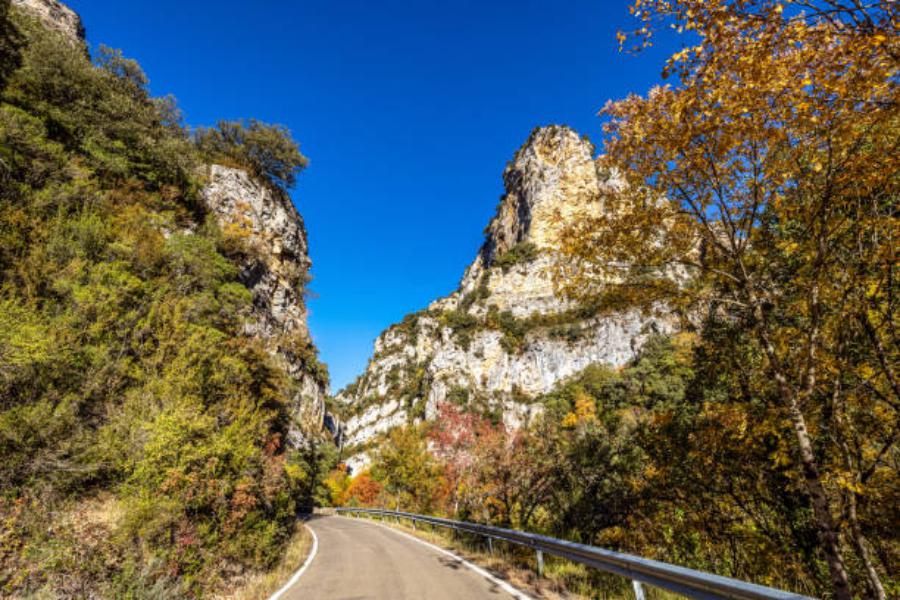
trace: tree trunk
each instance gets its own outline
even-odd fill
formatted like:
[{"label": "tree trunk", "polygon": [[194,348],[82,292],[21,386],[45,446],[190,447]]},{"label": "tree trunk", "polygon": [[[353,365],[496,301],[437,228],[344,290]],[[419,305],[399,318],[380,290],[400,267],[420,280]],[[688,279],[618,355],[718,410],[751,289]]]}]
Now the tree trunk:
[{"label": "tree trunk", "polygon": [[[824,489],[803,414],[799,407],[796,395],[779,381],[782,397],[788,392],[787,402],[791,420],[799,447],[801,464],[807,491],[810,497],[817,526],[819,542],[824,553],[829,570],[834,597],[838,600],[852,600],[847,573],[842,554],[836,527],[831,513],[828,499]],[[780,374],[776,374],[776,379],[784,379]]]},{"label": "tree trunk", "polygon": [[[857,490],[848,490],[845,512],[846,520],[850,527],[851,538],[858,554],[864,565],[869,583],[870,597],[874,600],[886,600],[886,593],[870,554],[865,537],[859,524],[857,509]],[[856,484],[861,484],[859,472],[860,468],[855,469],[849,446],[843,432],[849,431],[845,416],[845,403],[841,392],[842,388],[840,380],[836,381],[832,399],[835,421],[837,425],[839,445],[843,454],[845,466],[848,472],[856,472]]]},{"label": "tree trunk", "polygon": [[752,288],[748,292],[756,324],[756,330],[769,363],[770,369],[776,381],[783,404],[787,407],[798,445],[800,460],[806,488],[810,498],[817,530],[817,536],[828,566],[833,594],[836,600],[851,600],[852,596],[846,568],[840,546],[839,538],[827,495],[823,486],[804,415],[800,407],[800,399],[798,393],[789,382],[777,353],[768,335],[766,317],[762,303]]},{"label": "tree trunk", "polygon": [[866,545],[866,541],[858,522],[856,493],[852,491],[848,494],[848,500],[847,517],[851,532],[851,537],[858,553],[864,564],[868,580],[872,599],[878,600],[886,600],[886,593]]}]

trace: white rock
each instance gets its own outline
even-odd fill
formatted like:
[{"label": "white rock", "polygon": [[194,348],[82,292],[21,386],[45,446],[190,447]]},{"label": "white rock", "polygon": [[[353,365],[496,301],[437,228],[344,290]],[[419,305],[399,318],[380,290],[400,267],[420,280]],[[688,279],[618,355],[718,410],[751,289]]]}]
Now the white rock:
[{"label": "white rock", "polygon": [[243,170],[213,164],[209,167],[208,182],[202,191],[203,198],[224,232],[242,239],[249,252],[242,262],[240,280],[251,290],[253,301],[252,316],[247,320],[246,333],[265,341],[270,352],[280,360],[290,376],[298,383],[298,391],[293,401],[294,414],[297,425],[291,430],[291,438],[295,443],[306,434],[320,431],[324,419],[326,387],[296,356],[281,344],[285,335],[309,340],[306,308],[302,292],[311,264],[309,257],[306,232],[303,221],[288,195],[281,190],[257,180]]},{"label": "white rock", "polygon": [[12,0],[12,5],[17,7],[37,18],[47,27],[61,33],[76,46],[81,46],[84,40],[85,32],[82,22],[78,14],[67,6],[57,0]]}]

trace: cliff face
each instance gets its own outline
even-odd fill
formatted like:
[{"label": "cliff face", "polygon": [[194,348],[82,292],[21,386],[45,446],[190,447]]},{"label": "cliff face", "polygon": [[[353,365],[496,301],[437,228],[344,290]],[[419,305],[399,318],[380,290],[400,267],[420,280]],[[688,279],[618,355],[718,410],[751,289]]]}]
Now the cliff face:
[{"label": "cliff face", "polygon": [[208,182],[202,193],[208,207],[215,216],[225,234],[242,242],[243,251],[240,258],[241,280],[253,294],[253,311],[246,325],[246,333],[263,340],[297,385],[294,401],[296,424],[291,433],[294,441],[319,431],[325,422],[324,401],[327,394],[327,376],[322,366],[318,363],[307,325],[307,312],[302,292],[311,264],[308,254],[307,236],[303,221],[288,195],[281,190],[257,181],[241,169],[213,165],[209,167]]},{"label": "cliff face", "polygon": [[80,44],[84,41],[85,30],[80,17],[77,13],[57,0],[12,0],[12,5],[18,7],[26,12],[39,19],[45,26],[62,34],[74,44]]},{"label": "cliff face", "polygon": [[593,146],[569,128],[552,126],[535,130],[504,171],[506,193],[486,231],[486,239],[473,264],[466,270],[458,290],[383,332],[375,342],[375,351],[364,374],[337,397],[347,412],[346,437],[351,466],[360,467],[367,459],[364,449],[377,441],[377,435],[405,422],[433,418],[438,404],[445,401],[466,403],[502,419],[514,428],[541,409],[537,397],[552,391],[561,381],[596,363],[618,366],[630,361],[651,333],[672,331],[673,321],[666,317],[649,317],[636,312],[605,313],[588,306],[578,306],[555,296],[552,278],[556,237],[561,221],[602,210],[603,194],[615,193],[623,183],[615,176],[599,171],[592,156]]}]

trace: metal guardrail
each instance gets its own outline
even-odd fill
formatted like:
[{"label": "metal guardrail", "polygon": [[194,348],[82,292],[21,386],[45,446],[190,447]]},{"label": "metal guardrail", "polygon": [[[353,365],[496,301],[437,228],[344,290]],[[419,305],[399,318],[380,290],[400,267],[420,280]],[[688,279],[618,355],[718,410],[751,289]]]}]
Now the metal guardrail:
[{"label": "metal guardrail", "polygon": [[408,520],[414,524],[418,522],[479,535],[486,537],[492,552],[492,539],[500,540],[534,549],[536,553],[538,574],[542,574],[544,553],[560,557],[631,579],[637,600],[644,600],[643,584],[652,585],[687,597],[700,599],[769,600],[813,600],[806,596],[708,573],[592,546],[571,542],[536,534],[479,524],[384,509],[336,508],[337,513],[362,514]]}]

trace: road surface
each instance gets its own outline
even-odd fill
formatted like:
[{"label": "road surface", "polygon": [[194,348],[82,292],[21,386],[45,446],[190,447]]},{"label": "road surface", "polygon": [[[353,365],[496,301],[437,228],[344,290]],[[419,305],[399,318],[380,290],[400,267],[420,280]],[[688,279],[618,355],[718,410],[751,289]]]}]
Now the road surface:
[{"label": "road surface", "polygon": [[295,584],[282,596],[281,600],[441,600],[478,599],[506,600],[516,597],[502,588],[500,583],[491,581],[449,556],[390,529],[365,520],[334,516],[318,516],[307,522],[318,538],[318,552]]}]

